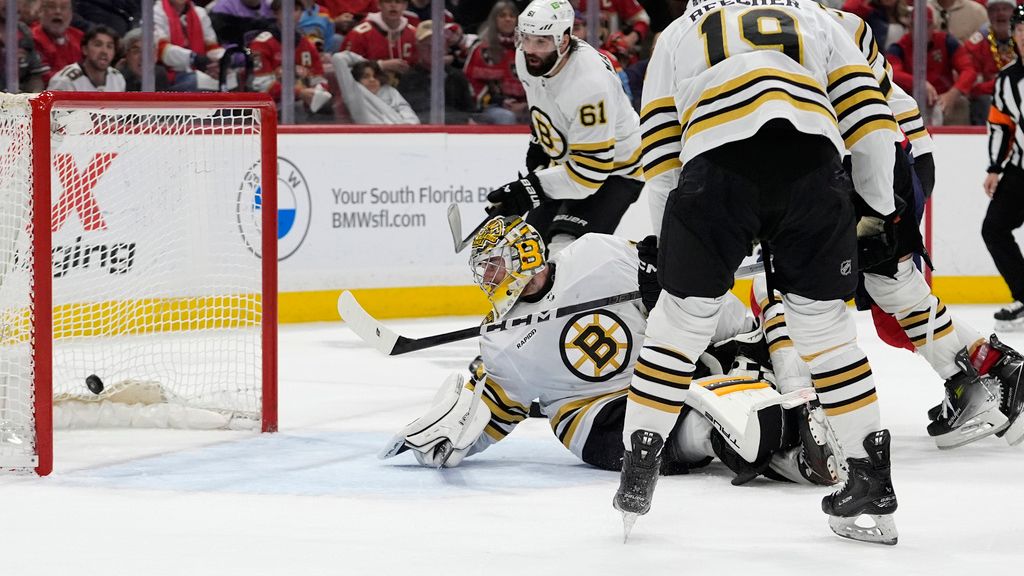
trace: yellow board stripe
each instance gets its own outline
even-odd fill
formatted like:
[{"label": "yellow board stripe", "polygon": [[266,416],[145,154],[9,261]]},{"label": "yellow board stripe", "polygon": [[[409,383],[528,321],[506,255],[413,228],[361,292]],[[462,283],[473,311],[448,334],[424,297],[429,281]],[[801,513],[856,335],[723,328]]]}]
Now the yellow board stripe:
[{"label": "yellow board stripe", "polygon": [[[259,293],[215,296],[179,298],[152,298],[92,303],[77,303],[55,306],[52,312],[53,338],[87,337],[129,335],[181,331],[245,328],[259,328],[262,317],[262,297]],[[4,339],[5,344],[28,341],[30,331],[30,313],[26,308],[6,314],[9,326]]]},{"label": "yellow board stripe", "polygon": [[853,411],[877,401],[877,393],[873,393],[868,396],[858,401],[849,404],[834,408],[826,408],[825,412],[827,416],[838,416]]}]

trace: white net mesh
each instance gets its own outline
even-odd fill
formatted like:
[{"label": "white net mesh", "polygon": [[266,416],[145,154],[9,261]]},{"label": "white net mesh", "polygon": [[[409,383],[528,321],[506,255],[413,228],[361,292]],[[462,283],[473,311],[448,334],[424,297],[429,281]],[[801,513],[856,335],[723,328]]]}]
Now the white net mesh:
[{"label": "white net mesh", "polygon": [[[97,400],[86,386],[86,378],[94,374],[109,388],[121,389],[129,382],[142,382],[159,391],[163,403],[216,413],[229,428],[258,428],[261,420],[262,360],[262,293],[260,172],[261,168],[260,110],[242,107],[177,108],[165,103],[158,108],[63,107],[58,101],[51,112],[51,219],[53,282],[53,391],[56,398],[55,425],[82,423],[81,419],[62,417],[60,410]],[[0,146],[9,141],[25,153],[11,161],[6,153],[0,167],[3,215],[0,225],[0,255],[5,269],[15,267],[17,276],[5,273],[0,300],[5,324],[20,332],[5,333],[0,370],[0,397],[20,418],[0,417],[20,432],[31,419],[31,366],[26,363],[25,318],[31,295],[29,267],[16,265],[28,250],[31,185],[28,159],[29,121],[25,111],[0,118]],[[149,425],[188,426],[187,419],[161,423]],[[3,110],[14,106],[7,96]]]},{"label": "white net mesh", "polygon": [[31,142],[26,136],[32,127],[28,97],[3,95],[0,99],[0,466],[14,468],[32,468],[35,464],[34,394],[33,385],[34,365],[31,345],[32,295],[32,211]]}]

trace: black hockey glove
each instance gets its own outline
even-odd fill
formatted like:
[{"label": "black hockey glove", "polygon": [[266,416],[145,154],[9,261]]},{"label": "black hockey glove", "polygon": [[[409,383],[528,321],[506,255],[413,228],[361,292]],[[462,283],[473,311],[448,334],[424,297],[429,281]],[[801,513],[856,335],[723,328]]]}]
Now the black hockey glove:
[{"label": "black hockey glove", "polygon": [[898,246],[896,235],[896,224],[899,220],[899,215],[893,215],[885,218],[871,215],[864,215],[857,221],[858,255],[858,271],[868,271],[874,267],[889,261],[897,256]]},{"label": "black hockey glove", "polygon": [[544,194],[537,176],[532,173],[521,179],[511,182],[497,189],[493,190],[488,194],[487,199],[495,207],[487,209],[489,214],[502,216],[521,215],[539,206],[548,199]]},{"label": "black hockey glove", "polygon": [[539,169],[548,167],[550,163],[550,157],[539,143],[531,142],[529,145],[526,157],[526,164],[527,172],[532,173]]},{"label": "black hockey glove", "polygon": [[638,268],[638,282],[642,301],[649,313],[655,306],[661,293],[661,287],[657,275],[657,262],[658,256],[657,237],[651,234],[637,244],[637,249],[640,262]]},{"label": "black hockey glove", "polygon": [[211,63],[211,59],[204,55],[197,53],[192,53],[191,60],[191,65],[194,70],[203,71],[207,69]]}]

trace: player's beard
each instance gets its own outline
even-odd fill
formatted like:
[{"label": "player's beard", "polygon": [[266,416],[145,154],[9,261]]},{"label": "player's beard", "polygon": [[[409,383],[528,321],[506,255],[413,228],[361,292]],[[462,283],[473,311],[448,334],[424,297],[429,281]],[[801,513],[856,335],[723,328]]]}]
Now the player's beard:
[{"label": "player's beard", "polygon": [[558,56],[557,48],[545,57],[541,58],[537,57],[541,62],[535,66],[530,64],[530,56],[527,54],[525,59],[527,72],[531,75],[537,77],[542,76],[550,72],[557,62]]}]

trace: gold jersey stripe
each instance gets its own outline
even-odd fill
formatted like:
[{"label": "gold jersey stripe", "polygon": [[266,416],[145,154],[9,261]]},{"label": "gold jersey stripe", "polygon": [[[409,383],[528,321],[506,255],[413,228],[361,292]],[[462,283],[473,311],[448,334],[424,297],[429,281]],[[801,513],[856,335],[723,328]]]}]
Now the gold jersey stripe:
[{"label": "gold jersey stripe", "polygon": [[639,374],[660,380],[682,385],[687,385],[691,383],[692,377],[692,373],[684,376],[673,374],[637,363],[635,366],[634,371]]},{"label": "gold jersey stripe", "polygon": [[854,64],[841,67],[828,75],[827,80],[830,91],[838,81],[845,81],[847,76],[867,75],[872,79],[876,77],[868,66],[860,64]]},{"label": "gold jersey stripe", "polygon": [[569,163],[562,165],[566,168],[566,172],[571,179],[578,184],[588,189],[597,190],[602,186],[603,182],[592,181],[576,171]]},{"label": "gold jersey stripe", "polygon": [[647,407],[672,414],[678,414],[681,410],[681,406],[677,406],[642,397],[629,390],[627,397],[627,401],[635,402]]},{"label": "gold jersey stripe", "polygon": [[679,138],[682,134],[682,126],[677,123],[673,123],[673,124],[659,130],[642,139],[641,148],[645,150],[649,149],[653,143],[666,138]]},{"label": "gold jersey stripe", "polygon": [[758,80],[769,80],[773,79],[783,81],[787,80],[810,91],[816,92],[824,96],[824,92],[816,80],[808,76],[793,74],[778,70],[756,69],[717,86],[706,90],[699,97],[683,114],[680,121],[680,125],[687,125],[695,110],[700,106],[710,103],[720,96],[735,89],[744,88]]},{"label": "gold jersey stripe", "polygon": [[839,384],[852,380],[871,371],[870,364],[866,362],[854,368],[833,376],[822,378],[812,378],[813,382],[815,388],[822,388]]},{"label": "gold jersey stripe", "polygon": [[590,157],[582,156],[574,154],[570,154],[570,159],[579,166],[600,171],[607,171],[613,168],[614,164],[613,160],[597,160]]},{"label": "gold jersey stripe", "polygon": [[825,408],[825,412],[827,416],[838,416],[858,409],[877,401],[877,394],[873,392],[868,396],[855,402],[834,408]]},{"label": "gold jersey stripe", "polygon": [[821,104],[806,102],[797,99],[789,93],[776,91],[762,93],[748,104],[724,113],[713,113],[696,121],[692,124],[688,124],[685,130],[686,137],[692,137],[702,132],[731,122],[749,115],[762,105],[768,102],[777,101],[786,102],[796,109],[808,112],[816,113],[826,118],[835,126],[836,122],[830,109]]},{"label": "gold jersey stripe", "polygon": [[490,389],[501,403],[509,410],[519,411],[524,415],[529,414],[529,407],[511,400],[508,395],[501,386],[496,383],[492,378],[487,377],[485,381],[486,387]]},{"label": "gold jersey stripe", "polygon": [[899,132],[899,129],[892,117],[881,118],[866,123],[862,125],[849,136],[844,138],[845,146],[849,149],[855,146],[862,138],[875,131],[884,130],[895,132]]},{"label": "gold jersey stripe", "polygon": [[677,156],[658,163],[649,169],[645,165],[643,168],[643,173],[645,180],[649,181],[653,179],[657,176],[669,170],[681,168],[682,163]]},{"label": "gold jersey stripe", "polygon": [[643,107],[640,114],[641,117],[645,116],[655,109],[666,107],[675,107],[675,101],[673,97],[670,96],[664,97],[653,100]]},{"label": "gold jersey stripe", "polygon": [[613,147],[615,143],[615,139],[610,139],[603,142],[574,144],[569,146],[569,151],[593,152],[604,151],[605,149]]},{"label": "gold jersey stripe", "polygon": [[787,348],[793,347],[794,345],[791,339],[787,338],[782,339],[778,340],[769,345],[769,350],[770,354],[782,349]]}]

